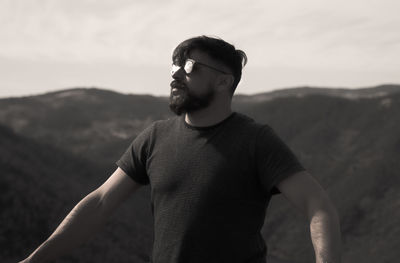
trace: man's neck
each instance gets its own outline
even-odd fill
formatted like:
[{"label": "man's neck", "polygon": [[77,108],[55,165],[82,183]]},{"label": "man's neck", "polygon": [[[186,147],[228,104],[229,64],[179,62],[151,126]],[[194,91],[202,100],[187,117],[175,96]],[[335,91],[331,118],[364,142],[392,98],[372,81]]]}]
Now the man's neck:
[{"label": "man's neck", "polygon": [[187,113],[185,115],[185,122],[189,124],[190,125],[198,127],[205,127],[214,125],[220,122],[225,119],[229,116],[231,115],[232,111],[230,107],[222,109],[221,108],[217,109],[214,109],[210,107],[207,107],[207,108],[193,112]]}]

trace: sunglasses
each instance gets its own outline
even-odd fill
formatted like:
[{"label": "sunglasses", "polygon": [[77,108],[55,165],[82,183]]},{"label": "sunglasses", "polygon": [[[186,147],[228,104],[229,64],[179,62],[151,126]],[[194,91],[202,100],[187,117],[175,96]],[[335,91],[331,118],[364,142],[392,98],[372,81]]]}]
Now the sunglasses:
[{"label": "sunglasses", "polygon": [[[190,74],[192,72],[195,65],[200,65],[214,70],[224,74],[232,74],[213,67],[200,62],[198,62],[192,59],[186,59],[185,63],[183,68],[186,74]],[[173,75],[182,67],[174,64],[173,64],[172,63],[171,75]]]}]

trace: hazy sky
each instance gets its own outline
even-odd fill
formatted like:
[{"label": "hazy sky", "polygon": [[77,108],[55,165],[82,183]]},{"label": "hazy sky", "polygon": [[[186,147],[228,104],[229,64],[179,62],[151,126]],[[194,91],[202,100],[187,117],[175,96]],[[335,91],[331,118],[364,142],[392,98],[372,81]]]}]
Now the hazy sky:
[{"label": "hazy sky", "polygon": [[184,39],[202,34],[219,36],[247,53],[249,61],[243,72],[243,76],[237,92],[250,94],[277,89],[299,86],[344,87],[352,88],[367,87],[385,83],[400,83],[400,0],[330,0],[222,1],[210,0],[194,1],[172,0],[107,0],[0,0],[0,97],[27,95],[74,87],[88,87],[93,86],[110,89],[126,93],[145,93],[159,95],[169,95],[171,55],[172,49]]}]

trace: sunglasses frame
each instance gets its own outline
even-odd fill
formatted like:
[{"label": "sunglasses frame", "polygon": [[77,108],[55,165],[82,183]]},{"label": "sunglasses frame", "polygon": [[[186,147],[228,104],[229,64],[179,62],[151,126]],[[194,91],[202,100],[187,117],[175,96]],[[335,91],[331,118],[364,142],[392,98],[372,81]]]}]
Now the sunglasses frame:
[{"label": "sunglasses frame", "polygon": [[[232,74],[216,68],[200,62],[194,61],[196,60],[191,59],[187,58],[189,59],[186,59],[185,64],[183,68],[186,74],[190,74],[193,70],[194,66],[197,64],[214,70],[221,73],[226,74]],[[171,76],[172,75],[173,75],[181,68],[183,67],[172,64]],[[192,63],[191,64],[190,66],[188,66],[188,63]]]}]

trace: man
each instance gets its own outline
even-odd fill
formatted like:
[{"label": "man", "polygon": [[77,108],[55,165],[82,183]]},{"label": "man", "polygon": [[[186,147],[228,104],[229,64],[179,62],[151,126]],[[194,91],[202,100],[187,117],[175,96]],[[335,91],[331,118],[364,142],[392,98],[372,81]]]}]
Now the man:
[{"label": "man", "polygon": [[43,262],[55,258],[95,233],[121,202],[143,185],[151,184],[151,203],[154,220],[154,241],[151,259],[153,263],[204,262],[228,262],[253,263],[266,262],[267,248],[260,232],[264,222],[267,207],[272,195],[281,193],[308,218],[317,263],[340,262],[340,234],[338,216],[326,193],[317,182],[304,168],[291,151],[269,126],[256,123],[251,118],[231,110],[232,96],[241,78],[241,71],[247,60],[245,53],[220,39],[201,36],[185,40],[174,50],[170,99],[170,109],[178,115],[173,118],[155,122],[138,135],[124,154],[117,162],[118,168],[104,184],[84,198],[71,212],[50,237],[23,262]]}]

